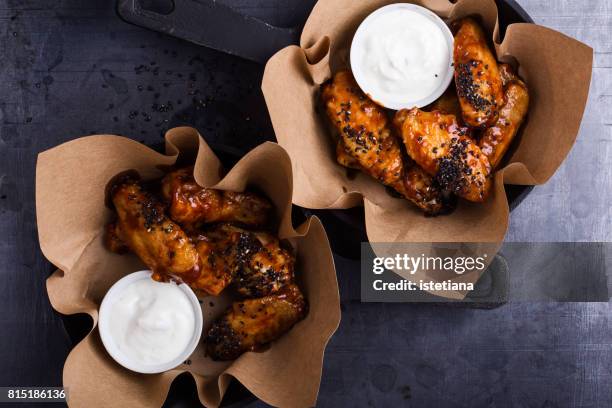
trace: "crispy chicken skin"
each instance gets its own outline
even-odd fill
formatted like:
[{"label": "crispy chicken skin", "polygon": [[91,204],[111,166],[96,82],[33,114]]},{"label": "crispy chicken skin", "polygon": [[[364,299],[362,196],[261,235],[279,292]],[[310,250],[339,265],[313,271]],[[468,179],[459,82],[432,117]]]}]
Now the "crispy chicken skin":
[{"label": "crispy chicken skin", "polygon": [[454,197],[444,194],[437,181],[414,161],[407,156],[405,159],[406,164],[405,185],[405,196],[415,203],[424,211],[426,215],[437,215],[446,214],[452,211],[456,205]]},{"label": "crispy chicken skin", "polygon": [[116,222],[111,222],[106,225],[104,236],[104,245],[112,252],[119,254],[125,254],[129,252],[129,248],[123,240],[119,236],[120,232]]},{"label": "crispy chicken skin", "polygon": [[245,226],[260,227],[265,225],[269,222],[272,211],[272,205],[268,200],[256,194],[247,192],[243,193],[224,191],[204,188],[198,185],[193,176],[193,167],[187,167],[169,173],[162,181],[162,193],[165,199],[169,204],[169,213],[171,218],[185,227],[189,228],[196,227],[202,223],[223,222],[234,222]]},{"label": "crispy chicken skin", "polygon": [[215,296],[220,294],[224,289],[232,283],[235,273],[235,243],[229,234],[205,233],[199,233],[196,235],[192,235],[191,239],[194,244],[199,257],[201,273],[190,285],[194,289],[202,290],[208,294]]},{"label": "crispy chicken skin", "polygon": [[518,78],[517,77],[513,68],[508,64],[504,63],[500,63],[499,66],[500,77],[504,88],[513,80]]},{"label": "crispy chicken skin", "polygon": [[305,317],[307,310],[307,306],[303,296],[296,285],[292,284],[285,287],[279,293],[261,298],[245,300],[233,303],[223,315],[214,322],[206,334],[205,341],[207,354],[215,360],[231,360],[236,358],[246,351],[256,351],[266,344],[276,339],[286,332],[296,323]]},{"label": "crispy chicken skin", "polygon": [[278,292],[283,286],[288,284],[293,280],[295,259],[286,249],[282,248],[278,239],[270,234],[259,231],[259,233],[243,233],[238,244],[238,257],[239,263],[235,279],[236,290],[244,297],[259,297]]},{"label": "crispy chicken skin", "polygon": [[428,112],[415,108],[410,110],[403,110],[397,113],[395,119],[395,124],[401,131],[402,138],[410,157],[428,173],[433,176],[442,189],[453,193],[470,201],[481,202],[485,200],[490,187],[489,175],[491,171],[489,161],[479,148],[468,136],[468,129],[459,125],[454,115],[446,114],[438,111]]},{"label": "crispy chicken skin", "polygon": [[342,140],[338,140],[336,150],[336,154],[337,162],[344,167],[354,169],[360,170],[361,168],[358,161],[352,156],[348,153],[348,149],[346,148],[344,143]]},{"label": "crispy chicken skin", "polygon": [[450,86],[444,94],[425,109],[424,110],[433,112],[434,111],[439,111],[444,113],[451,114],[455,115],[458,120],[461,116],[461,106],[454,86]]},{"label": "crispy chicken skin", "polygon": [[323,85],[321,95],[328,116],[340,138],[337,147],[337,161],[347,167],[358,168],[396,191],[428,214],[433,215],[446,211],[447,205],[441,193],[432,182],[431,178],[426,175],[413,163],[405,164],[405,155],[402,151],[399,141],[393,134],[385,111],[366,96],[360,89],[349,71],[340,71],[332,79]]},{"label": "crispy chicken skin", "polygon": [[123,242],[154,272],[154,277],[160,279],[165,276],[175,277],[189,282],[199,275],[200,270],[198,262],[199,258],[194,246],[180,226],[166,217],[162,203],[149,193],[143,190],[139,182],[132,178],[126,178],[115,184],[111,190],[111,199],[117,214],[117,236]]},{"label": "crispy chicken skin", "polygon": [[262,297],[278,292],[284,286],[293,281],[295,258],[289,251],[281,247],[280,240],[267,232],[252,232],[227,224],[221,224],[210,230],[201,232],[197,238],[199,253],[203,256],[200,248],[204,245],[216,244],[216,250],[224,259],[223,263],[211,262],[214,266],[228,268],[237,292],[244,297]]},{"label": "crispy chicken skin", "polygon": [[498,116],[498,110],[503,102],[503,94],[502,81],[496,59],[489,47],[483,30],[473,18],[466,18],[455,24],[458,28],[455,37],[454,46],[455,82],[461,106],[463,120],[467,125],[475,127],[484,127],[495,123]]},{"label": "crispy chicken skin", "polygon": [[529,103],[529,94],[526,84],[510,71],[504,93],[505,101],[500,111],[496,124],[486,129],[480,140],[479,145],[483,153],[488,157],[492,167],[495,168],[499,165],[523,122],[527,114]]},{"label": "crispy chicken skin", "polygon": [[400,147],[396,139],[392,136],[387,117],[383,109],[368,98],[360,89],[349,71],[340,71],[332,79],[323,85],[321,95],[327,114],[338,133],[347,151],[356,161],[364,171],[384,184],[394,188],[403,194],[403,166]]}]

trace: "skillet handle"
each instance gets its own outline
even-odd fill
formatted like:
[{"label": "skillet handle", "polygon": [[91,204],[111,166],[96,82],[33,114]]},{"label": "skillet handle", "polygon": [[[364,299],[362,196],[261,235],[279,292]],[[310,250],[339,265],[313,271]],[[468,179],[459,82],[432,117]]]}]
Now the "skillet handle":
[{"label": "skillet handle", "polygon": [[221,51],[263,64],[275,53],[286,46],[299,43],[300,28],[282,28],[273,26],[255,18],[243,15],[232,9],[213,0],[166,0],[169,12],[163,14],[143,7],[144,0],[118,0],[118,14],[124,20],[130,23]]}]

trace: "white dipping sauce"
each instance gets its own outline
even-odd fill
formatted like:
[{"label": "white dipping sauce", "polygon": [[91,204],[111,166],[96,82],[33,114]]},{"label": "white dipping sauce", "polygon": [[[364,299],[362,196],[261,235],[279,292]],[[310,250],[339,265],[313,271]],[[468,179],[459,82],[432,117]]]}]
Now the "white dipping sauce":
[{"label": "white dipping sauce", "polygon": [[427,105],[440,96],[448,86],[452,78],[452,58],[453,38],[451,32],[441,19],[427,9],[410,4],[394,4],[379,9],[366,18],[355,34],[351,49],[351,65],[356,79],[362,90],[378,103],[388,108],[394,109],[420,107]]},{"label": "white dipping sauce", "polygon": [[110,307],[108,319],[109,333],[118,350],[127,357],[138,364],[147,366],[167,363],[175,359],[183,353],[190,343],[194,335],[196,316],[191,302],[186,293],[173,283],[163,283],[147,278],[132,282],[122,290]]}]

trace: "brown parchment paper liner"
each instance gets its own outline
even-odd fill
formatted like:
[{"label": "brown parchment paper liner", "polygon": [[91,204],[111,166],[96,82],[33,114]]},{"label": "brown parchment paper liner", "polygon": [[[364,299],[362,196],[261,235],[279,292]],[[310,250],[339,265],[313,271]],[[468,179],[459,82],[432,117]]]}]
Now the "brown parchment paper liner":
[{"label": "brown parchment paper liner", "polygon": [[[535,185],[545,183],[559,167],[574,144],[587,100],[592,68],[593,52],[591,48],[558,32],[532,24],[514,24],[509,26],[502,43],[498,31],[498,11],[494,0],[461,0],[454,4],[446,0],[424,0],[406,1],[427,7],[449,22],[470,15],[478,16],[492,37],[498,57],[502,61],[519,61],[519,73],[530,89],[531,103],[528,119],[517,139],[516,146],[507,156],[507,165],[495,173],[491,197],[483,205],[462,201],[453,215],[428,218],[405,200],[389,197],[383,186],[365,174],[347,178],[347,171],[335,162],[335,148],[319,98],[319,86],[338,70],[349,67],[350,42],[358,26],[369,13],[396,0],[319,0],[306,23],[298,46],[290,46],[278,52],[266,64],[262,88],[278,141],[288,152],[292,161],[294,180],[294,203],[304,207],[318,209],[343,209],[364,204],[367,234],[370,242],[502,242],[508,226],[509,210],[504,184]],[[466,276],[453,277],[465,282]]]},{"label": "brown parchment paper liner", "polygon": [[[36,181],[36,202],[40,245],[45,256],[60,269],[47,280],[49,297],[54,308],[63,314],[86,313],[93,317],[94,327],[87,337],[72,350],[65,363],[63,376],[64,384],[69,390],[69,405],[75,407],[105,407],[114,406],[145,407],[162,406],[171,382],[180,373],[188,371],[195,380],[201,402],[210,407],[218,406],[233,376],[259,398],[275,406],[302,407],[315,405],[319,388],[324,350],[329,339],[338,326],[340,317],[339,296],[333,260],[326,234],[319,220],[313,217],[295,230],[291,223],[292,177],[289,157],[283,149],[274,143],[264,143],[243,157],[223,178],[220,162],[195,129],[184,127],[170,130],[166,135],[166,155],[158,153],[141,144],[121,136],[101,135],[85,137],[64,144],[40,154],[38,158]],[[194,175],[201,185],[225,190],[242,191],[248,186],[259,189],[274,202],[277,214],[279,236],[290,241],[297,253],[297,279],[309,303],[310,309],[307,317],[263,352],[245,354],[233,362],[214,362],[206,357],[201,343],[190,358],[191,363],[158,375],[136,374],[119,366],[105,351],[96,328],[98,306],[109,287],[125,274],[145,268],[134,255],[121,256],[110,253],[102,245],[103,227],[112,214],[104,205],[104,189],[110,178],[122,171],[136,169],[145,179],[161,176],[160,167],[174,164],[177,160],[195,163]],[[230,299],[222,298],[203,298],[204,326],[208,327],[213,316],[221,312]]]}]

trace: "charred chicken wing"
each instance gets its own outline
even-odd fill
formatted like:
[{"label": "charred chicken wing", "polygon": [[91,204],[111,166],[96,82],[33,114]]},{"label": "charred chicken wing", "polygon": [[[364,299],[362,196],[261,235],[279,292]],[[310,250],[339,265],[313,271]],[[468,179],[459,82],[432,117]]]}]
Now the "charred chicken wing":
[{"label": "charred chicken wing", "polygon": [[527,87],[515,74],[509,73],[504,93],[505,101],[500,111],[498,120],[494,125],[486,129],[482,136],[479,144],[482,151],[489,159],[492,167],[495,168],[499,165],[523,122],[528,110],[529,102],[529,95]]},{"label": "charred chicken wing", "polygon": [[205,339],[207,354],[215,360],[231,360],[236,358],[246,351],[256,351],[266,344],[276,339],[286,332],[296,323],[304,318],[307,310],[307,306],[303,296],[296,285],[292,284],[283,288],[280,293],[256,299],[250,299],[236,302],[219,318],[213,324],[207,333]]},{"label": "charred chicken wing", "polygon": [[459,125],[454,115],[445,114],[437,111],[433,112],[425,112],[416,108],[398,112],[395,119],[396,126],[400,127],[403,140],[410,157],[428,173],[433,176],[442,189],[453,193],[470,201],[481,202],[485,200],[490,186],[489,175],[491,171],[489,161],[479,148],[467,135],[467,129]]},{"label": "charred chicken wing", "polygon": [[[248,297],[260,297],[272,294],[279,291],[285,285],[290,283],[293,279],[295,259],[289,251],[281,247],[279,239],[268,233],[248,231],[228,224],[222,224],[210,230],[201,232],[197,239],[199,252],[202,257],[201,247],[208,249],[212,244],[219,255],[223,257],[223,262],[217,263],[218,256],[214,257],[210,264],[216,268],[228,268],[236,289],[241,296]],[[221,275],[226,276],[226,272]]]},{"label": "charred chicken wing", "polygon": [[266,225],[270,219],[272,207],[268,200],[258,195],[246,192],[242,193],[214,190],[201,187],[196,182],[193,176],[193,168],[189,167],[174,171],[166,176],[162,181],[162,193],[169,205],[169,212],[171,218],[185,227],[192,228],[204,223],[221,222],[235,222],[247,226],[258,227]]},{"label": "charred chicken wing", "polygon": [[294,267],[295,259],[286,249],[282,248],[278,239],[270,234],[260,232],[258,233],[243,233],[238,244],[238,266],[235,281],[236,289],[243,297],[259,297],[278,292],[284,286],[293,280]]},{"label": "charred chicken wing", "polygon": [[[340,71],[322,87],[322,98],[329,118],[340,137],[339,149],[344,148],[337,156],[340,164],[350,163],[350,167],[357,166],[363,171],[396,191],[429,214],[438,214],[446,209],[446,203],[441,193],[432,182],[416,165],[404,165],[404,155],[399,142],[392,132],[387,116],[383,109],[372,101],[361,91],[350,72]],[[353,157],[352,161],[345,157]]]},{"label": "charred chicken wing", "polygon": [[503,102],[503,95],[502,82],[497,62],[487,43],[484,32],[477,22],[471,18],[467,18],[458,22],[458,29],[455,36],[454,47],[455,81],[461,107],[463,120],[467,125],[475,127],[484,127],[495,123],[498,116],[498,110]]},{"label": "charred chicken wing", "polygon": [[126,178],[116,183],[111,190],[111,199],[117,214],[117,221],[115,230],[119,239],[123,242],[154,272],[154,276],[159,279],[165,276],[172,276],[189,282],[199,275],[199,258],[195,248],[179,225],[170,220],[164,213],[164,206],[153,196],[142,188],[139,182],[132,178]]}]

